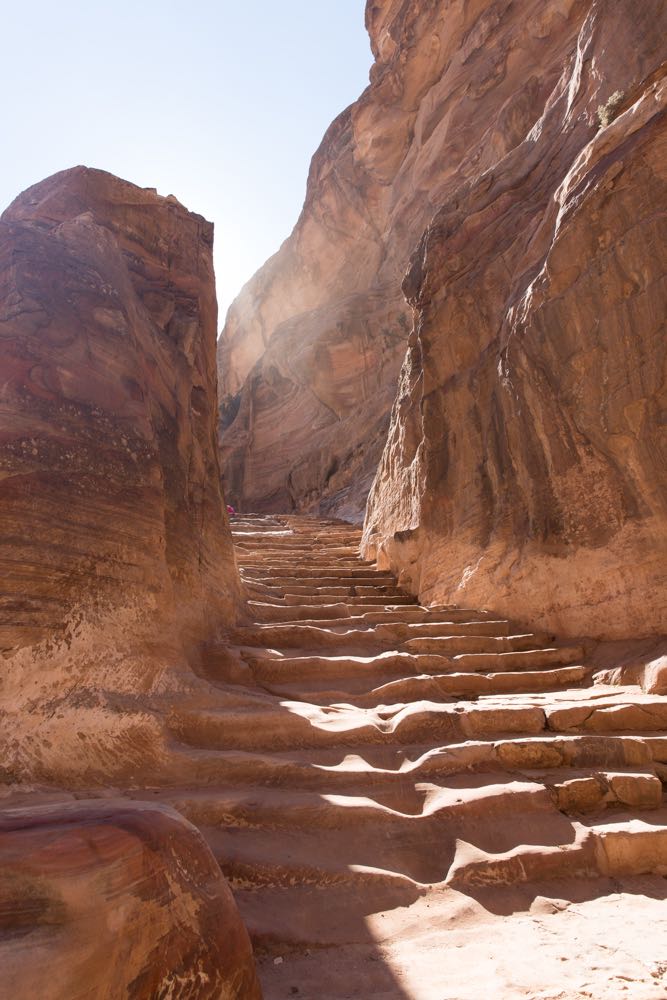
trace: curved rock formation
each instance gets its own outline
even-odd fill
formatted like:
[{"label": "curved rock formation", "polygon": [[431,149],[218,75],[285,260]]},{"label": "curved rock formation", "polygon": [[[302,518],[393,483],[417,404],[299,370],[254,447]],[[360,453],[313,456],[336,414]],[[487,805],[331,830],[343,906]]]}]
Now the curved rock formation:
[{"label": "curved rock formation", "polygon": [[[177,689],[188,683],[186,653],[196,643],[213,637],[235,620],[240,600],[233,550],[221,494],[216,436],[216,304],[212,260],[212,225],[179,204],[102,172],[79,167],[53,176],[23,193],[0,218],[0,343],[3,355],[0,394],[0,650],[5,656],[0,705],[3,712],[3,766],[16,773],[150,766],[158,754],[159,726],[146,714],[151,690]],[[111,707],[105,692],[127,698]]]},{"label": "curved rock formation", "polygon": [[250,942],[225,879],[198,831],[168,806],[112,800],[76,802],[13,810],[0,814],[0,993],[15,1000],[66,1000],[83,995],[109,1000],[131,997],[135,1000],[260,1000]]},{"label": "curved rock formation", "polygon": [[[368,505],[364,548],[400,574],[400,582],[428,602],[455,601],[487,606],[561,632],[608,638],[664,632],[667,591],[667,451],[663,420],[667,405],[664,258],[667,229],[655,206],[665,203],[665,107],[667,92],[660,67],[666,27],[664,5],[648,2],[638,9],[621,3],[572,4],[566,19],[561,5],[542,5],[543,19],[525,21],[536,52],[542,51],[542,88],[534,89],[532,74],[519,99],[514,143],[490,147],[491,161],[470,175],[461,170],[412,259],[403,288],[414,310],[414,327],[400,381],[389,438]],[[502,44],[503,20],[490,20],[485,36],[503,72],[494,90],[505,87],[518,58],[513,45]],[[523,73],[537,71],[522,52]]]}]

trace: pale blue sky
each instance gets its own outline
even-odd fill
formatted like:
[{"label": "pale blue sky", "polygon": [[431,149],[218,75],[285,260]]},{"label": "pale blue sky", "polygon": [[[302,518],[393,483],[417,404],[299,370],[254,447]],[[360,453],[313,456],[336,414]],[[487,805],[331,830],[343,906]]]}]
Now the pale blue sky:
[{"label": "pale blue sky", "polygon": [[216,266],[222,322],[227,305],[245,282],[290,232],[302,206],[309,161],[330,121],[365,89],[372,59],[364,24],[364,0],[60,0],[1,0],[3,52],[0,68],[4,138],[0,168],[0,212],[24,188],[63,168],[81,163],[110,171],[136,183],[174,194],[189,208],[206,216],[216,224]]}]

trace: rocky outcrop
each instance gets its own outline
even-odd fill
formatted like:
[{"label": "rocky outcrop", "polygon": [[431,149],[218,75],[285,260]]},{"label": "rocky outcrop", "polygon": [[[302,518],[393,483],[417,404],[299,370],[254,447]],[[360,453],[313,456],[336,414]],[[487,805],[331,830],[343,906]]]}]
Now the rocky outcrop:
[{"label": "rocky outcrop", "polygon": [[[188,681],[188,655],[195,646],[235,620],[239,602],[239,585],[219,481],[215,361],[216,305],[212,260],[212,226],[177,203],[100,171],[80,167],[58,174],[24,192],[0,218],[0,341],[3,358],[0,403],[0,650],[5,653],[0,704],[3,714],[3,766],[13,773],[151,766],[156,760],[159,728],[146,713],[152,693],[182,689]],[[108,692],[125,699],[110,705]]]},{"label": "rocky outcrop", "polygon": [[70,1000],[75,996],[142,1000],[199,998],[203,1000],[259,1000],[260,995],[249,938],[219,867],[198,832],[172,809],[158,805],[109,800],[76,802],[10,810],[0,814],[0,962],[2,969],[1,995],[18,1000],[48,997],[52,1000]]},{"label": "rocky outcrop", "polygon": [[[667,525],[667,458],[664,429],[667,363],[663,248],[667,232],[656,206],[665,202],[665,86],[659,61],[664,52],[665,7],[651,1],[638,8],[611,2],[540,5],[518,24],[505,4],[493,4],[474,36],[484,47],[469,68],[491,59],[487,88],[467,106],[472,128],[485,121],[484,153],[472,142],[414,256],[403,287],[415,316],[387,443],[368,506],[364,550],[398,573],[402,584],[429,602],[461,602],[489,608],[562,632],[608,638],[661,632],[665,625]],[[509,85],[516,107],[489,107]],[[472,170],[469,157],[476,148],[480,159]],[[466,35],[457,44],[466,52]]]}]

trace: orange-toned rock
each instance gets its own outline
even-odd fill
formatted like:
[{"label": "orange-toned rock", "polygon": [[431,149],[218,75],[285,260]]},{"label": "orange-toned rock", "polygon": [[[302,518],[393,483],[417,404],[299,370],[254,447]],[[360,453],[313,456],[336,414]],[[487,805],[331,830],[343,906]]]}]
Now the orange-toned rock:
[{"label": "orange-toned rock", "polygon": [[[439,128],[459,141],[459,159],[446,186],[438,192],[439,209],[415,252],[403,287],[414,310],[414,326],[400,380],[389,437],[368,505],[364,552],[399,573],[400,582],[428,602],[476,604],[561,632],[607,638],[660,633],[666,627],[667,467],[664,427],[666,381],[664,217],[654,211],[666,198],[664,113],[667,91],[659,65],[664,57],[665,7],[650,0],[639,7],[593,1],[582,4],[531,4],[521,11],[496,3],[467,35],[450,20],[463,92],[451,89]],[[427,46],[431,41],[419,34],[413,44]]]},{"label": "orange-toned rock", "polygon": [[236,618],[240,597],[232,545],[221,493],[216,438],[216,303],[212,261],[213,226],[178,203],[99,171],[78,167],[54,176],[22,193],[0,218],[0,576],[0,651],[5,656],[1,692],[3,768],[13,775],[124,770],[126,776],[158,764],[161,726],[152,711],[157,693],[182,690],[193,680],[187,663],[193,645],[215,636]]},{"label": "orange-toned rock", "polygon": [[116,800],[98,800],[11,810],[0,816],[0,995],[15,1000],[67,1000],[80,995],[103,998],[230,1000],[257,1000],[261,997],[250,942],[230,891],[208,847],[194,827],[167,806]]}]

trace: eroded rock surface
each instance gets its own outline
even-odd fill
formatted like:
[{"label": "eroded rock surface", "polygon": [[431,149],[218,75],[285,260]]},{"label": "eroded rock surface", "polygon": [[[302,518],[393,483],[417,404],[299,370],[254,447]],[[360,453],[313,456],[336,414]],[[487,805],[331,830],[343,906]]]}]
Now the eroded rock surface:
[{"label": "eroded rock surface", "polygon": [[[469,67],[487,65],[484,93],[467,103],[472,122],[510,86],[514,101],[489,115],[483,147],[470,146],[412,260],[403,288],[414,310],[414,326],[400,380],[389,437],[368,506],[364,546],[425,601],[454,601],[492,607],[564,633],[614,637],[657,633],[665,629],[667,528],[666,371],[664,248],[667,231],[656,206],[666,202],[665,86],[660,65],[664,52],[665,6],[591,2],[583,4],[540,4],[516,21],[506,4],[492,4],[476,30],[485,43]],[[614,91],[613,114],[600,110]],[[479,158],[473,170],[467,157],[474,147]]]},{"label": "eroded rock surface", "polygon": [[3,769],[17,776],[121,769],[134,774],[159,763],[160,725],[150,713],[151,696],[189,684],[188,650],[235,620],[239,601],[238,577],[221,493],[216,438],[216,304],[212,262],[212,226],[177,203],[100,171],[80,167],[53,176],[21,194],[0,218],[0,341],[2,356],[0,403],[0,651],[4,654],[1,690]]},{"label": "eroded rock surface", "polygon": [[76,802],[4,811],[0,816],[0,995],[13,1000],[68,1000],[81,996],[110,1000],[187,1000],[258,1000],[261,994],[256,977],[250,942],[230,891],[211,853],[197,831],[171,808],[159,805],[113,800]]}]

